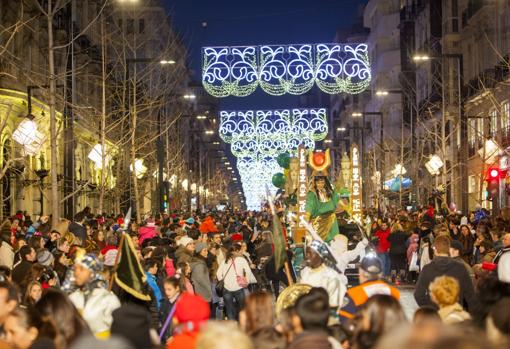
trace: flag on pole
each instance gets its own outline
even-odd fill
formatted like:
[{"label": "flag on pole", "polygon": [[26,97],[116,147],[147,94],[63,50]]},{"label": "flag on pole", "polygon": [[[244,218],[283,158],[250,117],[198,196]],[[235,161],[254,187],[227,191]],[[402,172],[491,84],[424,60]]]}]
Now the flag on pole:
[{"label": "flag on pole", "polygon": [[287,255],[285,246],[286,244],[283,233],[283,229],[281,221],[277,214],[274,206],[273,199],[266,185],[267,198],[271,209],[272,215],[272,227],[274,247],[274,253],[275,271],[278,272],[284,265],[287,260]]},{"label": "flag on pole", "polygon": [[137,258],[133,243],[129,235],[123,232],[123,233],[119,248],[119,255],[120,257],[117,262],[114,275],[114,281],[124,290],[133,296],[141,300],[148,301],[152,300],[147,288],[147,280],[144,272]]}]

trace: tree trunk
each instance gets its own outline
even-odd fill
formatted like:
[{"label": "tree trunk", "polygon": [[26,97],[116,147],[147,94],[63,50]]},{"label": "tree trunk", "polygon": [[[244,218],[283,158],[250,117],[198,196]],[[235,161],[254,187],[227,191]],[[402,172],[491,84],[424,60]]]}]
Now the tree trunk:
[{"label": "tree trunk", "polygon": [[134,207],[136,214],[137,223],[141,223],[141,214],[140,212],[141,206],[139,202],[140,196],[139,198],[138,179],[136,173],[135,165],[136,157],[136,140],[137,114],[136,95],[137,91],[136,86],[136,65],[134,65],[133,96],[133,111],[131,117],[132,122],[131,125],[131,159],[132,169],[131,173],[133,182],[134,200]]},{"label": "tree trunk", "polygon": [[56,80],[54,55],[53,40],[53,14],[52,1],[48,0],[48,14],[47,18],[48,32],[48,48],[49,70],[49,78],[50,94],[49,98],[50,120],[50,153],[51,161],[50,165],[51,189],[51,204],[52,224],[54,228],[59,221],[60,217],[59,206],[60,206],[58,182],[57,176],[58,174],[57,130],[56,109]]},{"label": "tree trunk", "polygon": [[99,203],[99,215],[104,211],[104,198],[106,183],[106,175],[108,171],[106,161],[106,141],[105,137],[106,129],[106,47],[105,42],[104,21],[104,17],[105,16],[101,15],[101,36],[102,38],[101,42],[102,46],[101,52],[102,50],[102,106],[101,117],[100,138],[102,152],[101,155],[101,162],[102,166],[101,173],[100,183],[99,190],[100,188]]}]

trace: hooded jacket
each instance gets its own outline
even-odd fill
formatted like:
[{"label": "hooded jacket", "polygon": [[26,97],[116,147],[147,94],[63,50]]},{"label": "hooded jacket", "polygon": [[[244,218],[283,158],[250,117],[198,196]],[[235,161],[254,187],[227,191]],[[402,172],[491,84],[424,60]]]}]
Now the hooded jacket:
[{"label": "hooded jacket", "polygon": [[433,260],[423,268],[420,274],[415,288],[414,297],[419,306],[435,306],[430,297],[429,290],[429,285],[433,282],[436,277],[446,275],[454,278],[458,281],[460,286],[459,303],[465,307],[472,315],[479,307],[478,300],[477,300],[471,278],[464,265],[449,257],[443,256],[435,256]]}]

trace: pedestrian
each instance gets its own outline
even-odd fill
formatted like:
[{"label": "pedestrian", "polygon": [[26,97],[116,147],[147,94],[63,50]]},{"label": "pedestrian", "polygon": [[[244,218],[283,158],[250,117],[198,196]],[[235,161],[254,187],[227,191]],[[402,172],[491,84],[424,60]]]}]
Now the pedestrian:
[{"label": "pedestrian", "polygon": [[430,263],[423,268],[420,274],[415,288],[414,297],[419,306],[430,305],[435,306],[430,297],[429,286],[437,276],[450,276],[456,279],[460,285],[459,303],[463,305],[470,313],[474,313],[478,306],[478,301],[476,298],[473,286],[472,281],[465,267],[461,264],[454,260],[449,256],[450,248],[450,238],[447,236],[438,236],[434,241],[434,245],[435,257]]},{"label": "pedestrian", "polygon": [[471,231],[467,225],[462,225],[460,228],[460,234],[458,240],[462,245],[461,258],[469,265],[471,264],[474,250],[474,246],[475,240]]},{"label": "pedestrian", "polygon": [[498,263],[500,259],[503,254],[510,254],[510,233],[505,233],[507,234],[504,234],[501,240],[502,244],[502,248],[498,251],[497,252],[494,258],[493,263],[498,264]]},{"label": "pedestrian", "polygon": [[103,269],[102,264],[94,254],[87,254],[77,260],[74,269],[74,275],[67,288],[75,290],[69,296],[69,298],[82,315],[94,335],[98,338],[108,338],[110,334],[110,328],[112,321],[112,312],[121,306],[117,296],[106,288],[107,284],[101,274]]},{"label": "pedestrian", "polygon": [[272,296],[270,293],[258,291],[260,292],[255,292],[249,295],[246,299],[244,307],[241,311],[239,317],[239,323],[244,332],[251,336],[263,328],[272,328],[275,324],[275,318],[273,300]]},{"label": "pedestrian", "polygon": [[175,256],[177,260],[177,265],[181,262],[190,263],[193,256],[195,252],[195,243],[193,239],[187,236],[183,236],[177,241],[177,245],[178,247],[175,253]]},{"label": "pedestrian", "polygon": [[175,319],[175,325],[174,336],[167,342],[166,349],[195,349],[198,335],[207,322],[210,316],[210,306],[202,297],[183,292],[177,301],[174,315]]},{"label": "pedestrian", "polygon": [[266,349],[259,346],[255,347],[249,337],[239,329],[239,327],[234,323],[214,321],[215,322],[209,322],[205,328],[200,333],[197,338],[196,345],[196,349]]},{"label": "pedestrian", "polygon": [[471,319],[470,315],[463,308],[458,302],[459,298],[460,289],[458,281],[455,278],[447,276],[440,276],[435,278],[429,287],[430,296],[432,300],[439,308],[438,313],[444,323],[448,325],[465,321]]},{"label": "pedestrian", "polygon": [[379,339],[397,327],[407,323],[407,320],[399,301],[390,295],[379,294],[371,297],[365,304],[358,315],[353,334],[351,346],[354,349],[370,349],[374,347]]},{"label": "pedestrian", "polygon": [[43,291],[41,283],[37,281],[33,281],[28,284],[25,294],[23,302],[24,307],[30,307],[35,305],[40,299],[42,295],[42,291]]},{"label": "pedestrian", "polygon": [[4,328],[5,322],[9,313],[13,311],[18,305],[19,299],[19,295],[17,287],[13,283],[6,281],[0,281],[0,338],[2,338],[5,334]]},{"label": "pedestrian", "polygon": [[5,221],[0,228],[0,265],[6,266],[10,269],[12,269],[14,262],[14,257],[13,238],[10,227],[10,221]]},{"label": "pedestrian", "polygon": [[369,298],[377,294],[381,294],[390,295],[397,300],[400,300],[400,292],[395,288],[382,280],[383,274],[382,263],[378,257],[374,255],[367,254],[360,263],[359,272],[359,278],[360,284],[349,289],[346,294],[339,313],[342,324],[347,325],[351,323],[359,309],[366,303]]},{"label": "pedestrian", "polygon": [[36,260],[36,253],[34,249],[27,245],[22,247],[19,251],[20,259],[18,263],[14,265],[12,272],[12,279],[17,285],[21,285],[22,282],[26,275],[29,271]]},{"label": "pedestrian", "polygon": [[391,244],[388,239],[391,233],[391,230],[388,224],[388,221],[383,221],[380,226],[380,229],[375,232],[374,236],[378,238],[376,249],[377,254],[382,263],[383,271],[383,276],[387,278],[390,276],[391,267],[391,263],[389,255],[389,252]]},{"label": "pedestrian", "polygon": [[173,324],[172,320],[173,316],[174,308],[178,299],[183,291],[181,288],[179,279],[175,277],[169,277],[164,282],[164,290],[165,296],[162,301],[160,309],[160,338],[163,343],[166,343],[167,339],[171,337],[173,330]]},{"label": "pedestrian", "polygon": [[224,281],[224,292],[223,297],[225,304],[227,318],[231,320],[238,320],[239,311],[244,307],[245,293],[247,288],[250,283],[255,283],[256,280],[246,260],[242,255],[241,250],[241,245],[238,243],[233,243],[226,256],[226,260],[221,263],[217,272],[217,278]]},{"label": "pedestrian", "polygon": [[195,245],[195,250],[196,254],[192,259],[190,264],[191,274],[190,278],[194,288],[195,294],[202,296],[209,304],[212,300],[212,289],[208,266],[207,265],[208,247],[206,243],[200,242]]},{"label": "pedestrian", "polygon": [[407,268],[406,257],[407,248],[406,247],[406,243],[409,237],[400,223],[397,222],[392,225],[391,232],[388,238],[388,242],[390,243],[389,256],[390,256],[391,268],[392,282],[399,284],[401,280],[405,278]]},{"label": "pedestrian", "polygon": [[87,324],[69,298],[61,291],[54,289],[49,289],[44,292],[41,298],[35,305],[36,310],[45,318],[51,319],[53,324],[56,329],[55,344],[58,349],[65,348],[70,348],[81,336],[92,335]]},{"label": "pedestrian", "polygon": [[79,212],[75,214],[74,219],[69,225],[68,230],[71,233],[80,240],[80,246],[84,246],[87,239],[87,230],[85,226],[85,220],[86,218],[84,213],[83,212]]},{"label": "pedestrian", "polygon": [[152,291],[151,299],[151,303],[153,303],[156,305],[156,309],[159,311],[161,302],[163,297],[158,282],[157,274],[160,267],[160,262],[154,258],[150,258],[146,260],[145,259],[144,264],[145,274],[147,279],[147,283]]},{"label": "pedestrian", "polygon": [[18,308],[9,313],[5,322],[6,343],[12,344],[14,348],[19,349],[40,348],[51,349],[56,348],[54,340],[55,334],[55,330],[49,319],[43,320],[42,316],[33,308],[24,309]]}]

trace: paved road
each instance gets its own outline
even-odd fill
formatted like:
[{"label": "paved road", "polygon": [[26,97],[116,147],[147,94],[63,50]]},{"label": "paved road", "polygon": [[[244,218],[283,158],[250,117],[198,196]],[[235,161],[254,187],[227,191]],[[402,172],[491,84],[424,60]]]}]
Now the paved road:
[{"label": "paved road", "polygon": [[401,293],[401,303],[404,309],[404,311],[406,315],[409,320],[412,320],[413,315],[418,306],[415,301],[413,296],[414,288],[413,286],[400,286],[399,289]]}]

